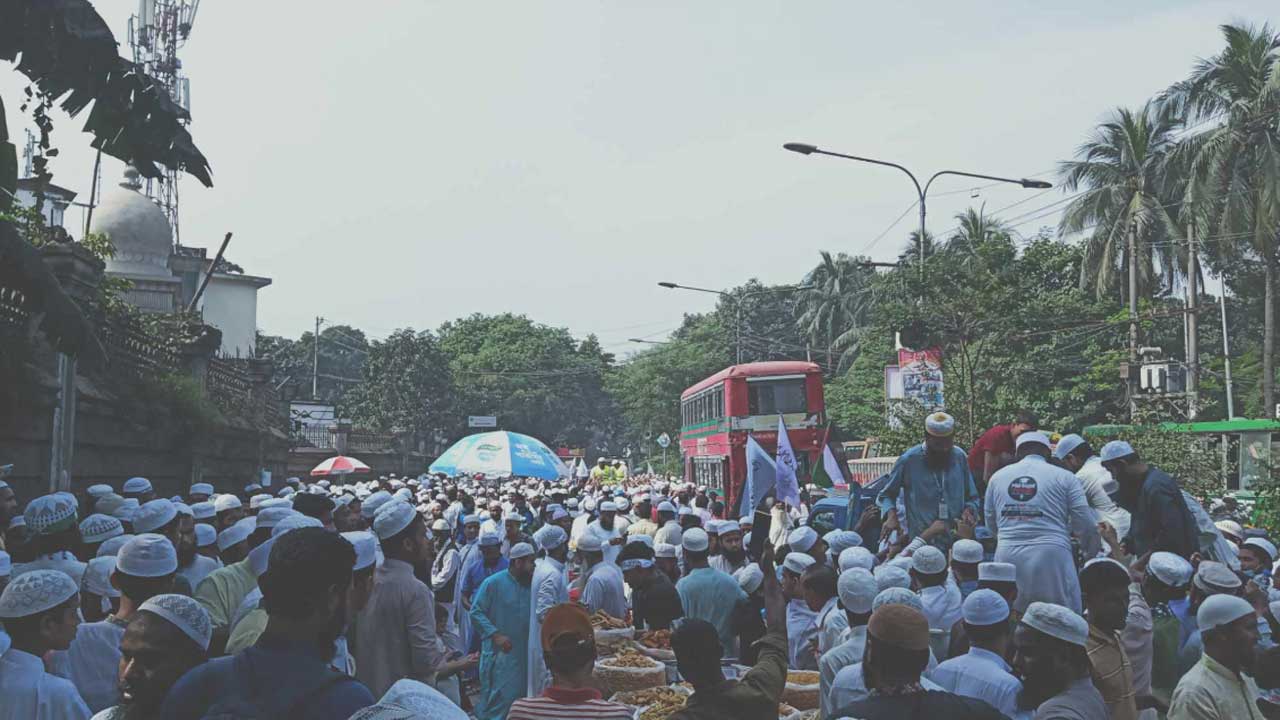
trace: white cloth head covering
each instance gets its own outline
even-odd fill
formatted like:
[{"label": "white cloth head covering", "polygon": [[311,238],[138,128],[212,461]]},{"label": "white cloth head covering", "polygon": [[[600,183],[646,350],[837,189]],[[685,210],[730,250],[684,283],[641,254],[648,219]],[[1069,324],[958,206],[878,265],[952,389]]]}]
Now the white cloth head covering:
[{"label": "white cloth head covering", "polygon": [[273,528],[283,520],[295,512],[291,509],[286,507],[271,507],[261,509],[255,518],[255,528]]},{"label": "white cloth head covering", "polygon": [[213,518],[216,514],[215,505],[210,501],[204,501],[195,503],[190,506],[193,518],[197,520]]},{"label": "white cloth head covering", "polygon": [[1251,604],[1242,598],[1233,595],[1221,594],[1216,594],[1205,599],[1201,604],[1196,614],[1197,623],[1200,631],[1204,633],[1237,620],[1246,616],[1253,616],[1255,612]]},{"label": "white cloth head covering", "polygon": [[1021,619],[1023,624],[1045,634],[1071,644],[1086,648],[1088,637],[1088,623],[1079,615],[1070,609],[1056,604],[1041,602],[1033,602],[1028,607]]},{"label": "white cloth head covering", "polygon": [[32,570],[13,578],[0,595],[0,619],[14,619],[26,617],[50,610],[66,602],[78,593],[77,585],[66,573],[55,570]]},{"label": "white cloth head covering", "polygon": [[618,512],[618,506],[615,502],[611,501],[603,501],[599,506],[600,512]]},{"label": "white cloth head covering", "polygon": [[489,533],[484,533],[479,536],[479,545],[482,547],[501,546],[501,536],[497,533],[491,532]]},{"label": "white cloth head covering", "polygon": [[736,533],[741,533],[742,529],[738,522],[733,520],[727,520],[719,523],[718,528],[718,534],[722,536],[727,534]]},{"label": "white cloth head covering", "polygon": [[837,585],[838,592],[841,603],[847,611],[855,613],[865,613],[870,612],[874,601],[880,591],[876,580],[872,573],[867,569],[856,567],[840,573]]},{"label": "white cloth head covering", "polygon": [[528,543],[520,542],[511,547],[508,556],[510,560],[514,560],[534,555],[534,548]]},{"label": "white cloth head covering", "polygon": [[177,594],[163,594],[154,596],[143,603],[138,610],[154,613],[175,626],[195,642],[198,646],[207,651],[212,635],[212,624],[209,614],[201,604],[192,598]]},{"label": "white cloth head covering", "polygon": [[195,526],[196,547],[207,547],[216,543],[217,531],[210,525],[201,523]]},{"label": "white cloth head covering", "polygon": [[884,565],[876,568],[873,574],[877,582],[878,588],[882,592],[887,589],[895,587],[909,589],[911,583],[911,579],[908,572],[899,567]]},{"label": "white cloth head covering", "polygon": [[900,587],[890,587],[879,592],[875,597],[872,603],[872,612],[885,605],[905,605],[923,612],[923,603],[918,594],[906,588]]},{"label": "white cloth head covering", "polygon": [[1254,547],[1266,553],[1271,562],[1274,563],[1277,559],[1277,549],[1275,545],[1267,539],[1262,537],[1253,537],[1243,541],[1242,546],[1247,546]]},{"label": "white cloth head covering", "polygon": [[224,494],[217,497],[214,501],[215,512],[218,513],[234,509],[241,508],[243,505],[239,497],[229,494]]},{"label": "white cloth head covering", "polygon": [[351,716],[350,720],[467,720],[467,714],[445,696],[432,688],[418,681],[407,679],[399,679],[387,692],[378,703],[360,710]]},{"label": "white cloth head covering", "polygon": [[1230,535],[1238,540],[1244,537],[1244,531],[1242,527],[1238,522],[1231,520],[1216,521],[1215,526],[1221,533]]},{"label": "white cloth head covering", "polygon": [[1135,452],[1131,445],[1127,441],[1119,440],[1114,440],[1107,443],[1101,448],[1100,454],[1102,462],[1106,462],[1131,455]]},{"label": "white cloth head covering", "polygon": [[381,507],[373,519],[372,526],[373,532],[381,540],[389,539],[409,527],[417,516],[417,511],[413,506],[403,500],[392,500]]},{"label": "white cloth head covering", "polygon": [[843,573],[853,568],[860,568],[871,571],[875,564],[875,558],[873,554],[864,547],[860,546],[847,548],[839,553],[838,560],[839,571]]},{"label": "white cloth head covering", "polygon": [[944,572],[947,567],[945,554],[935,547],[927,545],[912,553],[912,568],[917,572],[922,574],[933,575]]},{"label": "white cloth head covering", "polygon": [[352,544],[355,550],[356,558],[352,571],[358,571],[369,567],[375,564],[378,548],[378,544],[374,535],[367,531],[350,531],[341,533],[342,537]]},{"label": "white cloth head covering", "polygon": [[983,626],[989,626],[1004,622],[1008,619],[1010,611],[1007,601],[992,589],[979,589],[974,591],[963,601],[962,610],[964,621],[970,625]]},{"label": "white cloth head covering", "polygon": [[548,551],[562,545],[567,539],[567,535],[563,529],[556,525],[548,524],[538,529],[534,534],[533,539],[542,550]]},{"label": "white cloth head covering", "polygon": [[127,493],[143,493],[152,491],[153,487],[150,481],[143,477],[131,477],[124,484],[122,490]]},{"label": "white cloth head covering", "polygon": [[959,539],[954,542],[951,551],[952,561],[971,564],[981,563],[984,556],[984,549],[981,543],[974,540],[966,539]]},{"label": "white cloth head covering", "polygon": [[1185,559],[1178,555],[1163,550],[1152,553],[1147,566],[1149,572],[1162,583],[1174,588],[1184,587],[1190,580],[1193,572],[1193,566]]},{"label": "white cloth head covering", "polygon": [[108,539],[103,542],[97,550],[96,557],[115,556],[124,545],[135,537],[133,534],[125,534]]},{"label": "white cloth head covering", "polygon": [[[216,542],[219,551],[224,551],[233,546],[245,541],[249,537],[253,530],[253,524],[240,521],[224,529],[218,534]],[[247,519],[252,521],[251,517]]]},{"label": "white cloth head covering", "polygon": [[73,495],[60,492],[35,498],[28,503],[23,513],[23,517],[28,531],[38,535],[46,535],[61,532],[76,525],[77,504]]},{"label": "white cloth head covering", "polygon": [[909,571],[914,567],[914,563],[911,557],[907,556],[899,555],[898,556],[890,560],[885,563],[886,566],[899,568],[905,571]]},{"label": "white cloth head covering", "polygon": [[1075,433],[1071,433],[1060,438],[1053,452],[1054,457],[1060,460],[1064,458],[1085,442],[1083,437]]},{"label": "white cloth head covering", "polygon": [[788,535],[787,542],[792,551],[802,552],[808,552],[815,544],[819,538],[816,532],[812,527],[806,526],[802,526],[792,530]]},{"label": "white cloth head covering", "polygon": [[799,552],[792,552],[787,554],[783,562],[783,569],[799,575],[803,574],[809,567],[813,566],[816,562],[814,558],[805,553]]},{"label": "white cloth head covering", "polygon": [[119,520],[110,516],[96,513],[90,515],[80,522],[79,526],[82,538],[85,543],[99,543],[111,538],[124,534],[123,527]]},{"label": "white cloth head covering", "polygon": [[763,572],[757,563],[750,563],[734,571],[733,576],[739,586],[746,594],[750,595],[760,588],[764,580]]},{"label": "white cloth head covering", "polygon": [[984,562],[979,564],[978,569],[979,581],[1005,582],[1017,582],[1016,568],[1012,563],[998,562]]},{"label": "white cloth head covering", "polygon": [[158,534],[144,533],[136,536],[119,549],[116,558],[117,571],[130,576],[152,578],[174,574],[178,567],[176,551],[169,539]]},{"label": "white cloth head covering", "polygon": [[828,543],[830,554],[834,557],[838,557],[845,550],[857,546],[861,546],[863,542],[861,535],[854,531],[846,530],[835,530],[824,536],[824,540]]},{"label": "white cloth head covering", "polygon": [[275,538],[292,530],[308,527],[323,527],[323,523],[319,519],[296,512],[292,513],[278,522],[272,529],[271,537]]},{"label": "white cloth head covering", "polygon": [[709,546],[709,536],[703,529],[694,527],[686,531],[682,535],[682,546],[686,551],[701,552],[708,550]]},{"label": "white cloth head covering", "polygon": [[261,509],[276,508],[281,508],[292,509],[292,501],[288,499],[284,498],[269,497],[262,501],[257,507]]},{"label": "white cloth head covering", "polygon": [[154,499],[143,504],[135,511],[132,521],[136,533],[150,533],[170,523],[177,516],[177,509],[169,499]]},{"label": "white cloth head covering", "polygon": [[190,486],[189,495],[204,495],[209,496],[213,495],[214,491],[212,484],[206,483],[195,483]]},{"label": "white cloth head covering", "polygon": [[[103,598],[116,598],[121,597],[121,592],[110,583],[111,574],[116,571],[116,556],[105,556],[92,558],[87,564],[82,584],[82,590],[99,596]],[[106,609],[110,609],[110,603],[104,603]]]},{"label": "white cloth head covering", "polygon": [[954,434],[955,421],[953,417],[947,413],[939,411],[930,414],[926,417],[925,424],[926,433],[933,436],[942,437],[950,437]]},{"label": "white cloth head covering", "polygon": [[382,505],[392,500],[391,494],[386,491],[380,490],[373,493],[363,500],[361,511],[361,515],[367,520],[372,520]]},{"label": "white cloth head covering", "polygon": [[1036,443],[1041,444],[1048,448],[1052,445],[1046,433],[1038,431],[1028,431],[1020,434],[1015,442],[1015,447],[1019,448],[1026,443]]},{"label": "white cloth head covering", "polygon": [[194,520],[194,512],[190,506],[180,501],[174,501],[173,504],[178,514],[193,518]]},{"label": "white cloth head covering", "polygon": [[667,501],[663,501],[658,504],[657,512],[662,513],[676,513],[677,510],[673,503]]},{"label": "white cloth head covering", "polygon": [[664,543],[656,543],[654,549],[656,558],[677,558],[677,549],[675,545]]},{"label": "white cloth head covering", "polygon": [[1203,591],[1210,592],[1218,590],[1232,590],[1240,587],[1242,583],[1238,576],[1225,564],[1214,561],[1202,561],[1196,570],[1194,577],[1194,584]]}]

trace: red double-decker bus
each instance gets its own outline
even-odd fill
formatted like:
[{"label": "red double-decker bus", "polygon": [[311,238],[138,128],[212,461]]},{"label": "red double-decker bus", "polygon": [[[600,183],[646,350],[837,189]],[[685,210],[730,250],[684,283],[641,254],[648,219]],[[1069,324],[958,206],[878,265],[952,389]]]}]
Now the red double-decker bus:
[{"label": "red double-decker bus", "polygon": [[731,366],[686,389],[681,396],[681,447],[685,460],[685,480],[722,491],[728,508],[737,508],[746,477],[745,446],[749,434],[770,454],[776,453],[778,419],[781,414],[799,465],[798,474],[802,485],[814,463],[820,462],[822,437],[825,427],[825,410],[822,373],[817,364],[801,361],[772,361]]}]

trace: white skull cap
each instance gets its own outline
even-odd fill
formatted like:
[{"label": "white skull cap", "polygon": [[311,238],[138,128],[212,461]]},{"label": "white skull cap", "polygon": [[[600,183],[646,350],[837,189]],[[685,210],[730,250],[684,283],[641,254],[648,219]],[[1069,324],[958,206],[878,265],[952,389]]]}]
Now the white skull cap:
[{"label": "white skull cap", "polygon": [[1244,541],[1242,545],[1256,548],[1266,553],[1271,564],[1277,560],[1277,549],[1275,545],[1267,539],[1262,537],[1253,537]]},{"label": "white skull cap", "polygon": [[677,549],[675,545],[664,543],[656,543],[654,549],[656,558],[677,558]]},{"label": "white skull cap", "polygon": [[1205,599],[1200,606],[1196,614],[1197,623],[1201,633],[1210,631],[1221,626],[1226,625],[1246,616],[1253,617],[1255,612],[1251,604],[1247,601],[1237,596],[1224,594],[1216,594]]},{"label": "white skull cap", "polygon": [[214,518],[216,514],[214,503],[208,501],[196,502],[190,506],[193,518],[197,520]]},{"label": "white skull cap", "polygon": [[138,610],[153,613],[175,626],[207,652],[212,634],[212,624],[209,614],[200,603],[192,598],[177,594],[162,594],[154,596],[143,603]]},{"label": "white skull cap", "polygon": [[803,526],[795,529],[790,532],[787,539],[787,543],[793,551],[802,552],[806,552],[813,547],[819,538],[816,532],[813,528],[807,526]]},{"label": "white skull cap", "polygon": [[935,547],[927,545],[912,553],[912,568],[918,573],[930,575],[935,575],[946,571],[947,566],[945,554]]},{"label": "white skull cap", "polygon": [[[482,533],[479,538],[479,545],[482,547],[489,547],[501,545],[501,536],[495,532],[491,532],[489,533]],[[581,541],[578,546],[581,547]]]},{"label": "white skull cap", "polygon": [[1105,444],[1100,451],[1101,461],[1106,462],[1134,454],[1135,452],[1131,445],[1127,442],[1122,440],[1114,440]]},{"label": "white skull cap", "polygon": [[30,501],[24,510],[23,517],[28,530],[38,535],[47,535],[59,533],[76,526],[76,520],[78,507],[73,495],[60,492],[38,497]]},{"label": "white skull cap", "polygon": [[238,522],[226,528],[218,534],[216,542],[219,552],[224,551],[231,547],[247,540],[253,530],[253,526],[248,523]]},{"label": "white skull cap", "polygon": [[124,534],[122,523],[116,518],[106,515],[96,513],[90,515],[80,522],[79,527],[83,541],[90,544],[103,542],[111,538]]},{"label": "white skull cap", "polygon": [[514,560],[534,555],[534,549],[529,543],[521,542],[511,547],[509,554],[509,559]]},{"label": "white skull cap", "polygon": [[175,573],[178,567],[176,551],[169,539],[157,534],[146,533],[137,535],[122,546],[116,556],[117,571],[130,576],[147,578],[162,577]]},{"label": "white skull cap", "polygon": [[1088,623],[1079,615],[1070,609],[1060,605],[1042,602],[1033,602],[1028,607],[1021,619],[1022,623],[1042,633],[1068,643],[1086,648],[1088,637]]},{"label": "white skull cap", "polygon": [[1207,592],[1211,592],[1227,590],[1233,590],[1240,587],[1242,583],[1238,576],[1225,564],[1214,561],[1202,561],[1196,570],[1193,581],[1200,590]]},{"label": "white skull cap", "polygon": [[1190,581],[1193,571],[1192,565],[1185,559],[1173,553],[1162,551],[1152,553],[1147,566],[1148,571],[1160,582],[1173,588],[1179,588],[1184,586]]},{"label": "white skull cap", "polygon": [[682,546],[686,551],[697,552],[704,552],[708,550],[709,546],[709,536],[707,532],[700,528],[695,527],[685,531],[682,535]]},{"label": "white skull cap", "polygon": [[871,571],[875,564],[875,558],[869,550],[861,546],[857,546],[847,548],[839,553],[838,559],[839,571],[843,573],[853,568],[860,568]]},{"label": "white skull cap", "polygon": [[1006,582],[1017,583],[1016,566],[1010,563],[1000,562],[986,562],[978,564],[979,581]]},{"label": "white skull cap", "polygon": [[880,591],[875,597],[872,603],[872,612],[885,605],[904,605],[923,612],[923,604],[921,598],[915,592],[903,587],[891,587]]},{"label": "white skull cap", "polygon": [[654,538],[648,534],[636,532],[627,536],[626,544],[638,543],[643,544],[652,549],[654,546]]},{"label": "white skull cap", "polygon": [[562,545],[567,539],[567,535],[563,529],[555,525],[547,524],[534,533],[533,539],[542,550],[548,551]]},{"label": "white skull cap", "polygon": [[1030,443],[1036,443],[1044,445],[1047,449],[1051,444],[1048,436],[1044,433],[1039,431],[1028,431],[1020,434],[1015,443],[1015,447],[1020,448],[1023,444]]},{"label": "white skull cap", "polygon": [[382,505],[392,500],[391,494],[386,491],[380,490],[366,497],[362,503],[361,514],[366,520],[372,520]]},{"label": "white skull cap", "polygon": [[1074,433],[1065,435],[1061,438],[1055,447],[1053,453],[1054,457],[1060,460],[1064,458],[1085,442],[1084,438],[1077,434]]},{"label": "white skull cap", "polygon": [[982,562],[984,555],[984,550],[982,545],[978,541],[967,539],[958,539],[952,546],[951,553],[952,561],[970,564],[976,564]]},{"label": "white skull cap", "polygon": [[217,533],[213,526],[202,523],[195,525],[196,547],[207,547],[216,543]]},{"label": "white skull cap", "polygon": [[866,613],[871,611],[874,599],[879,593],[878,584],[872,573],[864,568],[858,567],[842,572],[839,577],[837,585],[840,602],[847,611],[855,613]]},{"label": "white skull cap", "polygon": [[133,526],[136,533],[150,533],[165,526],[177,516],[177,510],[173,503],[166,499],[154,499],[143,504],[134,512],[132,520]]},{"label": "white skull cap", "polygon": [[434,720],[467,720],[467,714],[443,694],[419,681],[405,678],[395,682],[377,704],[364,708],[352,716],[349,720],[416,720],[420,718],[430,718]]},{"label": "white skull cap", "polygon": [[214,501],[215,512],[218,513],[243,507],[242,503],[238,496],[229,494],[225,494],[217,497]]},{"label": "white skull cap", "polygon": [[413,506],[402,500],[393,500],[382,505],[375,516],[372,523],[372,529],[375,535],[381,540],[386,540],[407,529],[417,516],[417,511]]},{"label": "white skull cap", "polygon": [[811,556],[801,552],[790,552],[783,561],[783,568],[798,575],[803,574],[809,567],[813,566],[816,562]]},{"label": "white skull cap", "polygon": [[930,414],[926,418],[925,425],[926,433],[933,436],[942,437],[949,437],[954,434],[955,422],[954,417],[944,412],[939,411]]},{"label": "white skull cap", "polygon": [[284,507],[268,507],[260,510],[255,519],[255,528],[274,528],[283,520],[294,512],[292,509]]},{"label": "white skull cap", "polygon": [[667,501],[663,501],[658,504],[657,512],[675,513],[677,512],[676,508],[671,502]]},{"label": "white skull cap", "polygon": [[123,492],[132,493],[144,493],[153,490],[152,485],[150,481],[143,477],[132,477],[125,482],[122,488]]},{"label": "white skull cap", "polygon": [[323,527],[323,523],[318,519],[295,512],[292,513],[278,522],[272,529],[271,537],[275,538],[290,531],[302,528],[311,527]]},{"label": "white skull cap", "polygon": [[1007,601],[992,589],[979,589],[972,592],[964,601],[962,607],[963,618],[966,623],[977,626],[989,626],[1004,622],[1008,619],[1010,611]]},{"label": "white skull cap", "polygon": [[756,563],[751,563],[734,571],[733,576],[738,583],[740,588],[748,595],[752,594],[763,584],[763,572]]},{"label": "white skull cap", "polygon": [[209,496],[213,495],[214,491],[212,484],[206,483],[195,483],[190,486],[189,495],[204,495]]},{"label": "white skull cap", "polygon": [[341,536],[353,545],[356,555],[353,571],[363,570],[375,564],[378,547],[378,543],[374,535],[367,531],[350,531],[341,533]]},{"label": "white skull cap", "polygon": [[56,608],[69,600],[78,593],[77,585],[67,574],[56,570],[32,570],[13,578],[0,595],[0,619],[15,619],[27,617]]},{"label": "white skull cap", "polygon": [[888,565],[884,565],[875,569],[874,576],[877,581],[878,587],[882,592],[887,589],[894,587],[909,589],[911,582],[910,574],[905,570],[899,567]]},{"label": "white skull cap", "polygon": [[113,489],[110,485],[104,484],[94,484],[87,488],[86,493],[92,498],[97,499],[114,493]]},{"label": "white skull cap", "polygon": [[132,534],[124,534],[109,539],[103,542],[97,550],[96,557],[115,556],[124,545],[136,536]]},{"label": "white skull cap", "polygon": [[829,547],[829,550],[833,557],[838,557],[845,550],[853,547],[862,545],[864,539],[857,532],[848,530],[837,530],[827,534],[824,538]]},{"label": "white skull cap", "polygon": [[81,586],[82,591],[109,598],[116,598],[121,596],[121,592],[110,583],[110,575],[116,570],[116,556],[93,557],[87,564]]}]

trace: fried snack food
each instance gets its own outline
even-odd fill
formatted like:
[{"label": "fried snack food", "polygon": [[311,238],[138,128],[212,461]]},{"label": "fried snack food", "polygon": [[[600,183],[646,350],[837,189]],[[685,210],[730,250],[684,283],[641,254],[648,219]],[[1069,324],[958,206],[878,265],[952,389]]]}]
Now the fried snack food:
[{"label": "fried snack food", "polygon": [[628,627],[628,624],[623,620],[611,616],[601,610],[598,610],[589,617],[593,628],[600,629],[620,629]]},{"label": "fried snack food", "polygon": [[639,639],[640,643],[649,648],[654,649],[671,649],[671,632],[668,628],[663,630],[647,631],[640,634]]},{"label": "fried snack food", "polygon": [[631,691],[619,692],[612,697],[611,701],[637,707],[645,707],[662,702],[676,701],[682,705],[689,694],[674,686],[663,686]]},{"label": "fried snack food", "polygon": [[810,671],[788,670],[787,683],[799,685],[811,685],[820,683],[820,673],[815,671]]},{"label": "fried snack food", "polygon": [[603,659],[601,663],[613,667],[640,668],[649,668],[654,666],[654,661],[638,652],[633,649],[625,649],[610,658]]}]

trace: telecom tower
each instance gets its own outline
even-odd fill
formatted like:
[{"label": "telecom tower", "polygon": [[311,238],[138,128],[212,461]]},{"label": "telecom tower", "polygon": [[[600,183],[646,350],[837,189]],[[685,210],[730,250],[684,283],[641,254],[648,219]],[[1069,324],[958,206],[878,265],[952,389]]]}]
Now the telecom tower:
[{"label": "telecom tower", "polygon": [[[134,61],[140,65],[148,75],[167,90],[173,101],[186,110],[190,111],[190,81],[183,74],[178,52],[185,44],[190,34],[200,0],[139,0],[138,12],[129,19],[129,39]],[[178,175],[178,170],[166,168],[162,179],[146,179],[145,190],[147,195],[155,200],[165,212],[173,229],[175,246],[180,241]]]}]

